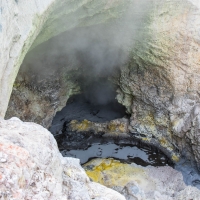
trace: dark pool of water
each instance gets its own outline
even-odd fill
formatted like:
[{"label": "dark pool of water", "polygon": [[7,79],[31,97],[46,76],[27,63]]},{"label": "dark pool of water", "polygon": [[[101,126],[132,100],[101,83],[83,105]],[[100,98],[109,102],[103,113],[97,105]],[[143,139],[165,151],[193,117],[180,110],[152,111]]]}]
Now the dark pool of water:
[{"label": "dark pool of water", "polygon": [[90,145],[86,148],[85,149],[63,150],[61,151],[62,155],[66,157],[70,157],[79,158],[81,163],[82,164],[83,164],[94,158],[114,158],[126,163],[131,163],[133,162],[139,165],[144,166],[150,165],[155,166],[159,166],[172,165],[172,162],[160,151],[154,148],[154,151],[153,149],[141,148],[137,146],[133,145],[125,144],[124,145],[120,144],[116,144],[112,142],[107,142],[109,143],[94,143]]}]

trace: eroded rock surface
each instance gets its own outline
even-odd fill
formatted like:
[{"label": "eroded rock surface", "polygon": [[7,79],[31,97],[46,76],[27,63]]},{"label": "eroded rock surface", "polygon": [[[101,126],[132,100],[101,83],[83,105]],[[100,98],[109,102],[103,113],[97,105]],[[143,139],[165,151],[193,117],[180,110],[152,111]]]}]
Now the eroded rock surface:
[{"label": "eroded rock surface", "polygon": [[[67,69],[64,70],[62,67],[52,68],[52,63],[48,65],[49,68],[44,70],[41,64],[36,60],[33,65],[29,64],[29,68],[22,66],[22,69],[18,75],[13,86],[13,90],[9,104],[9,108],[6,114],[6,120],[14,116],[19,117],[22,121],[34,122],[40,124],[46,128],[50,127],[53,118],[58,110],[60,110],[65,106],[66,102],[70,95],[80,92],[80,87],[76,83],[71,81],[71,76]],[[32,66],[37,66],[39,71],[34,70]]]},{"label": "eroded rock surface", "polygon": [[149,25],[144,29],[149,37],[145,37],[143,41],[139,41],[134,45],[134,49],[127,67],[122,69],[121,77],[119,80],[118,100],[127,107],[132,115],[130,121],[130,131],[138,137],[150,141],[155,141],[169,151],[175,152],[176,156],[180,153],[188,158],[194,158],[199,165],[199,108],[199,87],[200,79],[199,74],[200,68],[199,61],[199,29],[200,31],[199,21],[200,15],[199,8],[186,1],[168,1],[162,2],[154,1],[155,5],[151,13]]},{"label": "eroded rock surface", "polygon": [[52,199],[53,200],[57,199],[62,200],[70,199],[72,200],[77,199],[86,200],[94,199],[111,200],[109,199],[118,200],[126,200],[123,196],[116,192],[97,183],[91,182],[84,171],[81,167],[78,159],[62,157],[58,150],[56,142],[51,133],[49,132],[41,126],[33,123],[26,123],[21,121],[17,118],[13,118],[7,121],[3,120],[0,120],[0,199],[19,200],[34,200],[48,200]]},{"label": "eroded rock surface", "polygon": [[183,180],[181,173],[175,170],[168,166],[162,167],[149,167],[151,166],[145,168],[138,165],[132,164],[123,164],[116,160],[110,159],[95,159],[84,165],[87,175],[94,181],[102,184],[115,190],[119,192],[125,196],[127,200],[168,200],[189,199],[194,199],[196,200],[200,198],[200,191],[195,188],[190,186],[186,186]]}]

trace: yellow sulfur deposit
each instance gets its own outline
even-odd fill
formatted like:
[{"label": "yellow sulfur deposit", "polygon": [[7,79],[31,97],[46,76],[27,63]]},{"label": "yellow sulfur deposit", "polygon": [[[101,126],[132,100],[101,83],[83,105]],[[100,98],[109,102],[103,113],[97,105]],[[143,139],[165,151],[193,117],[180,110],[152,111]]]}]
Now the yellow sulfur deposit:
[{"label": "yellow sulfur deposit", "polygon": [[94,181],[111,188],[115,186],[119,186],[123,187],[128,183],[132,181],[136,182],[140,185],[145,188],[153,189],[155,187],[154,183],[149,184],[149,182],[145,181],[149,178],[141,166],[126,164],[120,162],[120,161],[112,159],[94,159],[84,165],[84,169],[85,169],[88,176]]}]

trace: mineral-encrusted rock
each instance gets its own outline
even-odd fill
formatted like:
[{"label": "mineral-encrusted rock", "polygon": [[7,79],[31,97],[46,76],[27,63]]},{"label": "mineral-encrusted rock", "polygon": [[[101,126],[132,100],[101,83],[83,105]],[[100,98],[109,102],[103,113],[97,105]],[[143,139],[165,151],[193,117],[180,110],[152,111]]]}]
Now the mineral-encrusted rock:
[{"label": "mineral-encrusted rock", "polygon": [[[151,142],[153,141],[160,145],[167,151],[174,153],[174,160],[178,160],[178,155],[182,155],[195,160],[200,168],[200,132],[199,134],[200,114],[200,79],[199,75],[200,67],[199,61],[200,49],[200,26],[199,22],[200,18],[200,8],[198,0],[149,0],[151,6],[147,12],[143,7],[136,7],[137,14],[140,16],[144,9],[145,15],[144,21],[140,21],[134,18],[128,18],[131,25],[139,22],[139,26],[128,26],[130,29],[125,29],[126,23],[115,31],[121,36],[119,40],[121,41],[131,34],[131,27],[134,29],[133,39],[133,46],[128,46],[130,40],[126,40],[125,44],[130,51],[129,59],[126,66],[122,66],[121,75],[118,81],[119,88],[118,93],[118,100],[127,107],[127,111],[131,114],[131,117],[129,129],[132,134],[139,133],[139,138]],[[116,1],[82,0],[78,1],[50,0],[41,1],[37,0],[32,0],[28,2],[22,1],[1,1],[1,9],[0,36],[2,43],[0,51],[0,58],[1,62],[0,71],[0,116],[4,117],[12,89],[13,84],[20,66],[25,55],[31,48],[56,35],[62,32],[73,28],[96,25],[107,22],[111,19],[119,19],[122,13],[129,13],[120,10],[126,11],[131,1]]]},{"label": "mineral-encrusted rock", "polygon": [[17,200],[33,199],[38,200],[73,199],[91,200],[89,199],[110,200],[126,200],[119,192],[124,195],[126,199],[157,200],[164,199],[173,200],[192,199],[196,200],[200,198],[200,194],[199,190],[193,187],[185,185],[182,180],[182,175],[170,167],[149,167],[145,168],[134,164],[123,164],[118,161],[107,159],[99,159],[86,164],[85,168],[89,177],[95,181],[110,187],[111,189],[94,182],[90,181],[85,172],[81,167],[78,159],[62,157],[58,150],[55,140],[51,134],[41,126],[34,123],[21,122],[17,117],[9,120],[0,119],[0,195],[2,199]]},{"label": "mineral-encrusted rock", "polygon": [[128,134],[128,120],[124,118],[120,119],[112,120],[111,121],[103,123],[92,122],[87,120],[84,120],[80,122],[76,120],[72,120],[68,125],[68,129],[70,132],[70,130],[78,133],[81,132],[92,132],[92,134],[97,135],[102,135],[103,133],[103,137],[110,137],[108,136],[115,138],[120,137],[125,138],[130,137]]},{"label": "mineral-encrusted rock", "polygon": [[150,14],[149,21],[149,25],[144,28],[143,32],[148,35],[141,40],[138,40],[135,44],[127,66],[122,69],[122,73],[119,82],[118,98],[120,102],[126,106],[131,114],[130,125],[129,130],[134,134],[140,133],[139,138],[152,142],[155,141],[162,146],[168,151],[174,152],[174,159],[177,160],[179,152],[186,157],[195,159],[199,166],[200,161],[199,140],[199,126],[200,122],[199,117],[200,104],[199,100],[200,80],[199,74],[200,68],[199,60],[200,44],[200,38],[199,33],[200,27],[199,23],[200,15],[200,10],[198,5],[195,6],[188,1],[181,1],[154,1],[154,5]]},{"label": "mineral-encrusted rock", "polygon": [[78,159],[62,157],[58,150],[56,142],[50,132],[49,132],[41,126],[33,123],[26,123],[21,121],[16,117],[6,121],[1,119],[0,122],[0,199],[19,200],[53,200],[57,199],[62,200],[70,199],[73,200],[77,199],[84,200],[96,199],[109,200],[111,199],[116,200],[126,200],[123,196],[116,192],[97,183],[91,182],[84,171],[81,167]]},{"label": "mineral-encrusted rock", "polygon": [[127,200],[169,200],[190,199],[194,199],[196,200],[200,198],[200,192],[197,188],[185,185],[181,173],[168,166],[160,167],[154,167],[150,166],[145,168],[138,165],[132,164],[124,164],[119,161],[112,159],[95,159],[84,165],[87,175],[94,181],[102,184],[115,190],[119,192],[125,196]]},{"label": "mineral-encrusted rock", "polygon": [[[42,65],[38,65],[39,61],[34,61],[33,67],[31,64],[26,64],[30,67],[23,66],[14,83],[12,93],[9,104],[9,107],[6,114],[6,120],[14,116],[19,118],[24,121],[33,122],[40,124],[45,128],[49,128],[51,124],[56,112],[64,107],[69,96],[77,93],[80,91],[80,87],[75,83],[71,81],[71,76],[69,70],[61,68],[62,67],[53,68],[49,65],[48,67],[52,69],[45,70]],[[35,65],[39,68],[39,71],[33,69]]]}]

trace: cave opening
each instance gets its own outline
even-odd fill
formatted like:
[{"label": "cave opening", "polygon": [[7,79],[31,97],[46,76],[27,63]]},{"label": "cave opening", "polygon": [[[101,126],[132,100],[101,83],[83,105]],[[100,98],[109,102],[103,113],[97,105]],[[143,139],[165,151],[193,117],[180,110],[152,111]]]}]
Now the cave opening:
[{"label": "cave opening", "polygon": [[63,128],[64,123],[72,120],[76,120],[80,121],[87,120],[93,122],[97,122],[101,123],[109,121],[120,118],[127,117],[128,119],[129,115],[126,113],[126,109],[123,105],[119,104],[116,98],[116,89],[117,87],[105,78],[98,78],[98,80],[91,81],[81,80],[80,84],[81,88],[81,94],[76,94],[70,97],[67,102],[66,106],[60,111],[58,111],[53,119],[52,124],[49,130],[55,135],[59,134],[60,130]]},{"label": "cave opening", "polygon": [[136,139],[130,138],[127,127],[129,122],[130,115],[126,113],[126,109],[123,105],[119,104],[116,98],[116,94],[117,86],[115,85],[105,77],[98,77],[95,80],[82,77],[78,80],[81,88],[81,93],[71,96],[68,100],[65,107],[61,111],[57,112],[53,119],[51,127],[49,129],[56,139],[58,144],[59,149],[63,156],[79,158],[82,165],[95,158],[114,158],[126,163],[135,163],[144,166],[152,165],[153,166],[163,166],[168,165],[173,166],[173,164],[169,158],[161,151],[155,147],[146,144]]},{"label": "cave opening", "polygon": [[58,144],[59,149],[64,156],[76,157],[80,159],[82,164],[96,157],[106,158],[111,157],[129,163],[133,162],[145,166],[149,165],[158,166],[169,165],[173,166],[171,160],[160,150],[154,146],[142,142],[131,135],[128,128],[129,124],[130,112],[128,108],[119,103],[117,97],[117,91],[121,87],[120,83],[121,69],[128,61],[127,49],[117,43],[118,38],[110,39],[113,35],[103,27],[92,27],[88,28],[79,28],[59,35],[38,46],[27,54],[21,67],[14,85],[6,117],[16,116],[25,121],[32,121],[40,124],[49,129],[54,136]]}]

